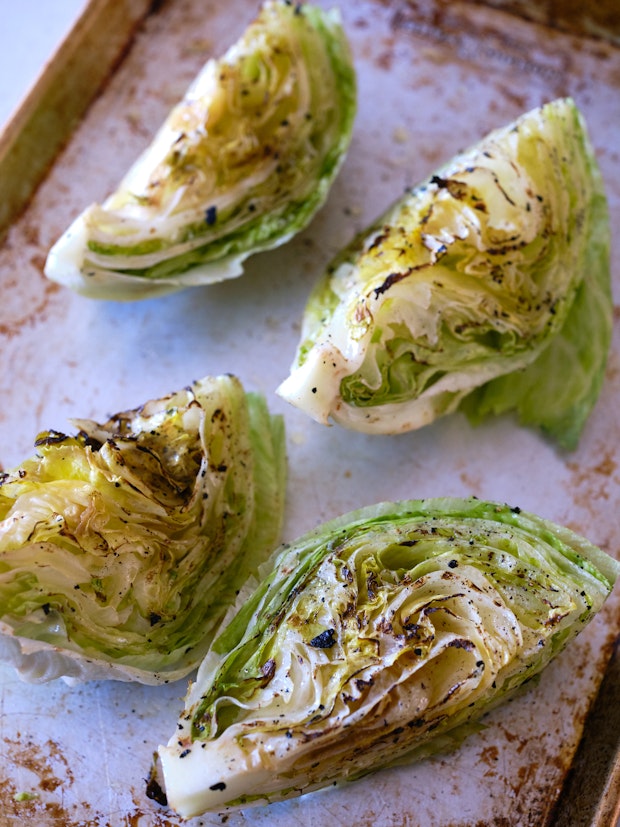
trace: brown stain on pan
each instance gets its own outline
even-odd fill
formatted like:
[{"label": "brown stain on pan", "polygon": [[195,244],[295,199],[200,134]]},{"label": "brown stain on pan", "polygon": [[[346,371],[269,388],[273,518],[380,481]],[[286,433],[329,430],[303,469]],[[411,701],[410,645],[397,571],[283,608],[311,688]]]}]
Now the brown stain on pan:
[{"label": "brown stain on pan", "polygon": [[[42,746],[29,739],[23,740],[15,740],[5,737],[3,741],[10,751],[16,765],[36,774],[39,778],[39,790],[53,791],[64,784],[71,785],[74,781],[74,775],[68,763],[63,754],[61,747],[54,741],[49,738]],[[54,771],[51,766],[52,762],[57,765],[58,769]],[[60,770],[62,775],[56,774]]]},{"label": "brown stain on pan", "polygon": [[595,3],[584,4],[581,0],[483,0],[482,4],[498,8],[533,22],[540,23],[550,27],[584,36],[603,38],[620,45],[620,19],[616,0],[599,0]]},{"label": "brown stain on pan", "polygon": [[66,804],[66,800],[75,782],[75,773],[82,772],[79,766],[73,768],[63,752],[62,747],[50,738],[40,745],[28,738],[21,739],[18,733],[18,740],[6,737],[2,739],[6,753],[10,756],[11,763],[25,771],[25,784],[19,789],[14,781],[5,779],[0,768],[0,825],[11,824],[35,825],[39,827],[179,827],[183,822],[168,812],[164,813],[141,805],[136,794],[132,791],[134,807],[122,815],[118,813],[108,814],[94,808],[87,802]]},{"label": "brown stain on pan", "polygon": [[[569,69],[570,55],[565,52],[555,52],[552,59],[545,61],[540,54],[534,55],[517,36],[507,31],[503,17],[499,15],[495,21],[487,13],[482,20],[476,20],[467,5],[447,1],[430,3],[413,1],[405,3],[394,0],[380,0],[392,13],[391,26],[394,31],[418,36],[444,47],[442,62],[451,63],[455,57],[468,62],[501,63],[504,67],[510,64],[526,74],[539,75],[548,81],[561,82]],[[522,96],[516,99],[520,107],[524,100]],[[517,94],[513,87],[512,94]]]},{"label": "brown stain on pan", "polygon": [[[599,81],[605,78],[613,85],[617,85],[617,52],[611,42],[583,37],[583,32],[550,25],[546,20],[533,27],[523,15],[516,15],[500,8],[502,2],[455,2],[451,0],[407,0],[377,0],[377,5],[382,6],[390,18],[390,27],[400,45],[407,36],[434,45],[425,58],[441,65],[453,64],[457,61],[479,66],[486,72],[496,66],[499,70],[493,82],[503,99],[512,101],[517,111],[529,105],[527,90],[530,81],[544,83],[546,97],[559,97],[579,91],[580,95],[596,94]],[[577,67],[585,54],[598,62],[596,74],[582,74]],[[389,50],[382,50],[379,64],[390,65],[392,59]],[[515,74],[519,76],[519,83],[514,83]]]},{"label": "brown stain on pan", "polygon": [[47,247],[42,237],[41,227],[36,217],[31,218],[27,213],[9,232],[0,251],[0,271],[3,275],[2,282],[2,301],[0,305],[0,337],[8,341],[20,335],[24,329],[29,329],[40,323],[49,322],[50,312],[59,315],[51,306],[65,288],[45,278],[44,269],[47,252]]},{"label": "brown stain on pan", "polygon": [[591,464],[585,465],[581,461],[570,460],[565,464],[571,473],[570,485],[573,490],[578,492],[579,497],[583,501],[609,500],[611,495],[610,486],[612,482],[618,484],[620,481],[615,473],[618,467],[614,447],[604,444],[601,448],[599,453],[593,457]]},{"label": "brown stain on pan", "polygon": [[[0,336],[8,340],[19,335],[25,327],[30,327],[40,322],[45,321],[52,299],[62,290],[61,286],[46,280],[42,281],[42,288],[39,292],[39,298],[37,302],[26,307],[22,313],[5,320],[0,320]],[[12,285],[4,283],[5,291]]]}]

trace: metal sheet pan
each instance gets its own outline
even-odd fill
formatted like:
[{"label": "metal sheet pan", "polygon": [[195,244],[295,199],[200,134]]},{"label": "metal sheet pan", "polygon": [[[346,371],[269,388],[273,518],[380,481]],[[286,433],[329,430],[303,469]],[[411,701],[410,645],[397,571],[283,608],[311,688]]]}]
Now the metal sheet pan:
[{"label": "metal sheet pan", "polygon": [[[69,31],[43,66],[14,113],[0,132],[0,176],[2,183],[2,198],[0,204],[0,238],[4,233],[14,217],[25,208],[33,191],[45,176],[51,164],[79,122],[87,107],[109,76],[112,68],[121,57],[132,38],[134,30],[150,6],[150,0],[120,0],[112,5],[105,0],[89,0]],[[11,55],[28,45],[17,43],[8,47]]]},{"label": "metal sheet pan", "polygon": [[[6,469],[30,454],[36,433],[46,428],[66,429],[69,416],[100,418],[173,390],[207,373],[235,372],[249,389],[261,390],[286,419],[290,468],[285,540],[351,508],[384,499],[470,494],[509,502],[575,528],[613,554],[620,555],[620,343],[617,330],[602,395],[576,452],[566,455],[506,417],[472,428],[457,414],[419,432],[395,437],[372,437],[319,426],[278,400],[272,392],[288,372],[297,340],[300,315],[311,286],[331,256],[399,194],[456,152],[529,108],[560,95],[572,94],[585,114],[606,181],[616,238],[620,229],[620,164],[617,135],[620,118],[620,51],[608,41],[568,34],[478,4],[424,0],[342,0],[340,5],[359,71],[360,106],[350,153],[327,204],[308,229],[287,246],[250,260],[242,279],[135,304],[88,301],[44,280],[42,268],[47,250],[77,212],[112,189],[208,56],[221,53],[255,15],[256,0],[167,0],[147,17],[131,48],[0,248],[0,394],[0,459]],[[455,752],[280,805],[194,820],[190,825],[310,825],[324,821],[371,827],[462,827],[476,825],[543,827],[556,819],[589,711],[595,699],[620,628],[620,603],[616,592],[603,612],[529,691],[486,717],[486,727]],[[69,689],[64,683],[24,686],[6,666],[0,666],[0,825],[175,827],[181,820],[145,797],[145,785],[155,748],[172,734],[185,690],[185,683],[156,688],[102,682]],[[614,247],[614,300],[618,305],[620,260]],[[36,797],[17,801],[23,791]]]}]

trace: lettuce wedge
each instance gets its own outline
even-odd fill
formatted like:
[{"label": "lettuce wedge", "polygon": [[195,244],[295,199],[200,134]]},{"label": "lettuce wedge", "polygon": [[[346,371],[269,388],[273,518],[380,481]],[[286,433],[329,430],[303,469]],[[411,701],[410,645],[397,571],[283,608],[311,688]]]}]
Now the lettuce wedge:
[{"label": "lettuce wedge", "polygon": [[102,425],[89,420],[73,420],[78,430],[72,437],[52,430],[38,435],[35,456],[0,477],[0,658],[13,664],[25,681],[40,682],[62,677],[72,681],[106,678],[156,684],[180,679],[200,664],[215,629],[249,571],[255,571],[278,543],[283,513],[286,465],[283,420],[270,415],[262,396],[245,392],[239,380],[231,376],[207,377],[178,392],[114,416]]},{"label": "lettuce wedge", "polygon": [[126,300],[143,298],[241,275],[246,257],[282,244],[306,226],[324,201],[348,150],[356,107],[356,79],[349,48],[337,11],[326,12],[310,4],[268,0],[241,38],[221,58],[208,61],[148,147],[103,205],[92,204],[76,219],[50,251],[45,268],[46,276],[90,297]]},{"label": "lettuce wedge", "polygon": [[317,420],[371,433],[395,433],[416,429],[460,408],[475,422],[489,414],[516,411],[522,423],[542,430],[564,448],[574,448],[601,389],[611,338],[613,308],[610,281],[610,234],[607,204],[600,173],[583,117],[571,99],[559,99],[533,110],[461,154],[399,200],[337,257],[311,294],[304,315],[301,339],[289,377],[281,383],[277,393]]},{"label": "lettuce wedge", "polygon": [[458,744],[478,717],[541,671],[601,608],[620,570],[618,562],[572,531],[514,507],[470,498],[423,500],[373,505],[325,524],[278,551],[264,580],[241,595],[237,607],[219,632],[190,689],[175,735],[159,751],[169,805],[184,817],[289,798]]}]

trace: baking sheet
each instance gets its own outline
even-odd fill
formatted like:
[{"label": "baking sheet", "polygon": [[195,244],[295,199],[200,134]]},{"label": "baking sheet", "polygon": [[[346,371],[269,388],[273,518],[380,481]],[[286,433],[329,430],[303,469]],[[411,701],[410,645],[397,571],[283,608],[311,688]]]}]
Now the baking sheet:
[{"label": "baking sheet", "polygon": [[[617,137],[620,120],[620,51],[608,42],[565,34],[477,4],[395,0],[340,1],[359,76],[359,109],[350,153],[326,205],[307,230],[283,248],[251,258],[241,279],[134,304],[89,301],[45,280],[42,270],[47,250],[79,210],[110,192],[209,55],[220,54],[236,39],[258,9],[255,0],[167,0],[148,17],[133,46],[0,249],[0,394],[0,460],[7,469],[32,453],[33,438],[44,428],[66,429],[69,416],[100,418],[172,391],[203,375],[235,372],[247,388],[261,391],[286,420],[290,468],[284,540],[340,513],[378,500],[449,495],[499,499],[570,526],[618,557],[620,530],[620,346],[617,325],[604,388],[577,451],[565,455],[506,416],[473,428],[458,414],[417,432],[395,437],[369,436],[317,425],[273,395],[294,356],[301,313],[311,286],[333,254],[401,193],[459,150],[528,109],[561,95],[572,95],[586,116],[607,186],[615,235],[620,231],[620,166]],[[618,590],[600,615],[528,692],[485,718],[486,727],[455,752],[282,804],[195,819],[189,825],[310,825],[326,821],[363,827],[499,825],[538,827],[552,823],[557,802],[620,627]],[[62,683],[28,687],[0,665],[0,825],[176,827],[181,820],[144,795],[154,749],[173,734],[186,683],[155,688],[105,682],[70,688]],[[613,250],[614,293],[617,319],[620,272],[617,246]],[[22,792],[36,797],[17,801]]]},{"label": "baking sheet", "polygon": [[[40,69],[33,82],[0,133],[0,180],[3,188],[0,203],[0,239],[4,235],[13,218],[25,208],[33,191],[45,176],[50,166],[80,121],[89,104],[107,79],[131,40],[136,26],[144,17],[152,0],[118,0],[112,5],[106,0],[84,0],[83,7],[68,32]],[[5,73],[17,86],[16,71],[10,61],[21,48],[40,55],[39,47],[14,35],[14,41],[5,47]],[[18,13],[27,21],[36,12],[22,7]],[[48,26],[48,17],[41,15],[39,26]],[[55,9],[47,10],[48,15],[60,14],[57,4]],[[69,9],[63,8],[61,16],[67,15]],[[5,40],[13,34],[4,32]]]}]

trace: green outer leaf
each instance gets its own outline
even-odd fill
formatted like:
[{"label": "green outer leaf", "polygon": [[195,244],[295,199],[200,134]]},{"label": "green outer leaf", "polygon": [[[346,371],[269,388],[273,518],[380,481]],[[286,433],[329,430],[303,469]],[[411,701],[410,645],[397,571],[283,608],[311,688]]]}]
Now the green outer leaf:
[{"label": "green outer leaf", "polygon": [[[37,455],[4,476],[0,486],[0,621],[4,634],[24,641],[23,652],[7,639],[0,640],[0,649],[28,679],[45,680],[64,674],[81,678],[108,676],[151,683],[180,679],[200,663],[218,623],[235,599],[239,587],[278,543],[282,526],[286,472],[284,420],[270,414],[263,396],[245,391],[237,378],[222,376],[202,379],[187,389],[112,417],[105,425],[76,419],[79,430],[74,438],[48,431],[37,439]],[[23,653],[39,645],[43,655],[31,663]]]},{"label": "green outer leaf", "polygon": [[573,531],[508,505],[471,499],[444,498],[379,504],[355,511],[323,525],[274,553],[262,582],[241,592],[235,611],[224,624],[190,688],[177,732],[160,752],[169,804],[184,817],[286,798],[453,746],[476,727],[475,719],[539,673],[600,609],[620,572],[620,564]]},{"label": "green outer leaf", "polygon": [[[562,330],[527,368],[496,379],[476,391],[463,402],[463,409],[475,424],[486,416],[515,409],[523,425],[543,428],[563,448],[572,450],[577,447],[581,433],[602,388],[613,328],[613,308],[610,274],[610,229],[607,203],[601,181],[592,199],[591,220],[592,230],[583,265],[584,277]],[[601,176],[593,163],[592,174],[594,181]]]}]

